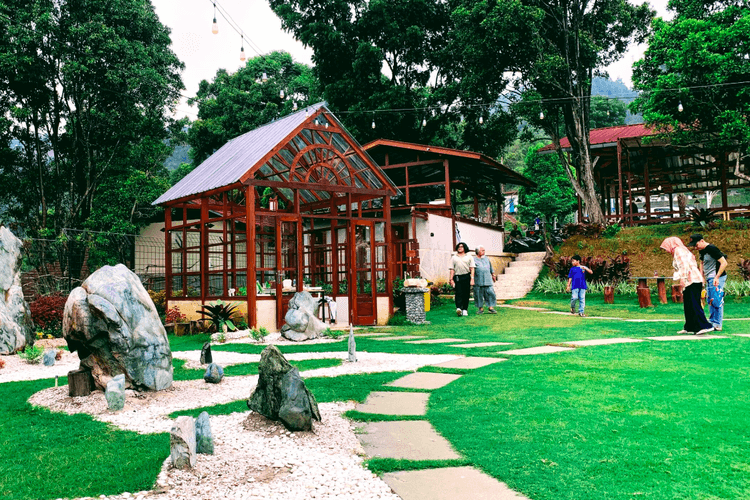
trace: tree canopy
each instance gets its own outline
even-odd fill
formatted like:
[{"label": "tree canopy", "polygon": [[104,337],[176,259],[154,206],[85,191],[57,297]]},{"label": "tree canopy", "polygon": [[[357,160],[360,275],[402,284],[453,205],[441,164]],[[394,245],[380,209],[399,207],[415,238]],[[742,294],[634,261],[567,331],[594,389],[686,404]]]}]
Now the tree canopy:
[{"label": "tree canopy", "polygon": [[633,78],[635,87],[643,91],[633,105],[634,110],[642,111],[647,123],[654,125],[669,136],[674,144],[701,144],[708,149],[738,151],[735,173],[745,177],[740,171],[740,160],[747,155],[750,144],[750,84],[750,60],[747,55],[750,44],[750,7],[747,2],[737,1],[718,2],[687,0],[671,0],[668,7],[676,12],[671,22],[656,18],[645,57],[635,64]]},{"label": "tree canopy", "polygon": [[219,70],[211,82],[204,80],[200,82],[196,97],[188,102],[198,105],[198,119],[192,123],[188,135],[194,166],[199,164],[231,139],[293,111],[294,104],[300,107],[321,101],[320,85],[308,66],[294,62],[291,56],[284,52],[273,52],[267,55],[249,59],[245,65],[232,75],[223,69]]},{"label": "tree canopy", "polygon": [[532,223],[537,216],[550,223],[556,219],[561,223],[577,208],[577,202],[574,192],[566,176],[564,168],[555,154],[539,154],[533,145],[527,152],[523,174],[530,179],[535,179],[538,185],[534,188],[520,187],[519,192],[519,211],[521,221],[527,224]]}]

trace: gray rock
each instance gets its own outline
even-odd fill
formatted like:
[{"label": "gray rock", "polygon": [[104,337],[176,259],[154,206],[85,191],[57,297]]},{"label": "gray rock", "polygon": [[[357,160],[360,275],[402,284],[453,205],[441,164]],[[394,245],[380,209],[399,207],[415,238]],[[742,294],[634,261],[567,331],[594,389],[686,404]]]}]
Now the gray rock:
[{"label": "gray rock", "polygon": [[215,363],[210,363],[203,377],[206,382],[211,383],[217,384],[221,382],[224,375],[223,368]]},{"label": "gray rock", "polygon": [[11,231],[4,226],[0,226],[0,354],[12,354],[34,344],[34,331],[29,307],[24,298],[21,283],[20,271],[22,243]]},{"label": "gray rock", "polygon": [[54,366],[54,365],[56,361],[56,351],[51,349],[49,349],[44,352],[42,361],[45,367],[46,366]]},{"label": "gray rock", "polygon": [[214,443],[210,426],[209,414],[204,410],[198,417],[195,422],[196,432],[196,452],[200,454],[214,454]]},{"label": "gray rock", "polygon": [[77,351],[81,361],[80,366],[91,370],[96,386],[104,390],[107,381],[115,374],[125,373],[126,386],[141,390],[162,390],[171,387],[173,379],[172,372],[172,357],[167,336],[152,300],[136,275],[121,264],[113,267],[105,265],[88,277],[81,286],[72,291],[66,302],[63,319],[63,333],[71,352]]},{"label": "gray rock", "polygon": [[356,351],[356,343],[353,331],[353,327],[350,323],[350,328],[348,340],[348,362],[357,362]]},{"label": "gray rock", "polygon": [[318,338],[322,332],[326,330],[326,325],[317,316],[317,312],[319,304],[318,300],[312,297],[310,293],[305,291],[296,293],[289,302],[289,307],[285,317],[285,324],[281,329],[281,335],[286,338],[293,341],[301,341]]},{"label": "gray rock", "polygon": [[105,397],[108,407],[111,411],[118,411],[124,409],[125,399],[125,384],[126,382],[124,374],[120,374],[108,381],[106,386]]},{"label": "gray rock", "polygon": [[259,367],[259,376],[258,383],[247,404],[249,409],[261,414],[274,421],[281,421],[289,431],[312,430],[312,419],[320,421],[321,417],[314,397],[306,387],[299,374],[298,369],[290,365],[277,348],[271,344],[262,352]]},{"label": "gray rock", "polygon": [[212,357],[211,346],[210,342],[206,342],[203,346],[201,351],[200,358],[200,364],[210,364],[213,362]]},{"label": "gray rock", "polygon": [[195,418],[188,416],[181,416],[176,419],[170,431],[170,455],[173,468],[181,469],[190,468],[195,467],[196,461],[196,431]]}]

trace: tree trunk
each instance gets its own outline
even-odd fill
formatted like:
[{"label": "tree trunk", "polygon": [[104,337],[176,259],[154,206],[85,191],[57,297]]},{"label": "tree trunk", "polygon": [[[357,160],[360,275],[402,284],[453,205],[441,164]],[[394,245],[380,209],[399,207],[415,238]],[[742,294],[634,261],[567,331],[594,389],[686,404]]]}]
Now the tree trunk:
[{"label": "tree trunk", "polygon": [[80,369],[68,372],[69,397],[89,396],[94,386],[94,382],[90,370],[84,369]]}]

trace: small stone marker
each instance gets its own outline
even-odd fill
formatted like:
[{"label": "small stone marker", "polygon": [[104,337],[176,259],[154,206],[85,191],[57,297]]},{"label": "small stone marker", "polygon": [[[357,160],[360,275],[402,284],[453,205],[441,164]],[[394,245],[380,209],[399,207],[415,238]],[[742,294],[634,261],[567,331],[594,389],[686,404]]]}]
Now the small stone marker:
[{"label": "small stone marker", "polygon": [[198,417],[195,422],[196,434],[196,453],[203,454],[214,454],[214,442],[210,426],[209,414],[204,410]]},{"label": "small stone marker", "polygon": [[49,349],[44,352],[43,359],[43,365],[46,366],[54,366],[56,360],[56,356],[57,354],[55,350]]},{"label": "small stone marker", "polygon": [[354,337],[353,326],[354,325],[350,324],[350,328],[348,342],[348,362],[357,362],[356,351],[356,342]]},{"label": "small stone marker", "polygon": [[203,346],[201,351],[200,358],[200,362],[202,365],[209,364],[213,363],[212,357],[211,346],[210,342],[206,342]]},{"label": "small stone marker", "polygon": [[119,374],[106,383],[105,396],[108,406],[111,411],[118,411],[124,409],[125,399],[125,374]]},{"label": "small stone marker", "polygon": [[170,432],[170,454],[173,467],[179,469],[191,468],[195,466],[196,462],[196,431],[195,418],[188,416],[181,416],[176,419]]},{"label": "small stone marker", "polygon": [[224,375],[223,368],[215,363],[211,363],[207,368],[203,378],[208,383],[219,384],[222,380]]}]

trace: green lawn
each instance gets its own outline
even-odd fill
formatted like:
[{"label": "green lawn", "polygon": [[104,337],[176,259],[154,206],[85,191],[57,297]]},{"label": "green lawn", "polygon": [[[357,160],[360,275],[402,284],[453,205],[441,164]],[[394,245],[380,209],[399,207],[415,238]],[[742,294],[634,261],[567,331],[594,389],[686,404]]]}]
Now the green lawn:
[{"label": "green lawn", "polygon": [[[398,335],[421,335],[427,338],[453,337],[472,342],[506,341],[513,345],[470,349],[441,344],[411,344],[358,337],[357,351],[400,353],[451,354],[509,357],[507,361],[464,373],[464,377],[434,392],[430,400],[427,418],[465,457],[449,464],[473,464],[533,499],[665,499],[750,498],[750,448],[745,437],[750,423],[750,339],[730,335],[727,339],[672,342],[645,341],[640,343],[590,347],[549,355],[514,357],[503,354],[505,350],[583,339],[669,335],[681,328],[682,307],[672,304],[642,311],[634,304],[603,305],[590,295],[588,315],[677,320],[634,323],[502,308],[499,314],[456,318],[449,303],[428,313],[429,326],[402,326],[388,331]],[[0,446],[13,452],[0,455],[0,495],[4,498],[50,498],[101,495],[149,488],[168,452],[168,435],[143,436],[115,429],[82,415],[68,416],[31,408],[25,401],[31,394],[50,385],[51,381],[0,383],[4,404],[0,411]],[[305,379],[319,402],[360,400],[404,373],[391,372]],[[372,460],[367,463],[376,472],[441,466],[447,463]],[[346,351],[346,341],[328,344],[280,346],[282,353]],[[531,295],[525,300],[549,309],[567,310],[567,296]],[[170,338],[175,350],[200,349],[205,336]],[[750,302],[727,302],[727,317],[750,317]],[[265,347],[253,344],[213,345],[213,350],[258,353]],[[246,400],[205,408],[214,415],[246,410]],[[726,322],[724,334],[750,333],[750,320]],[[227,376],[255,373],[256,363],[227,367]],[[176,379],[202,377],[203,370],[184,370],[176,359]],[[330,365],[339,360],[294,361],[302,369]],[[350,411],[351,418],[369,420],[378,417]],[[173,414],[198,414],[203,408]],[[119,474],[106,473],[116,464]]]}]

